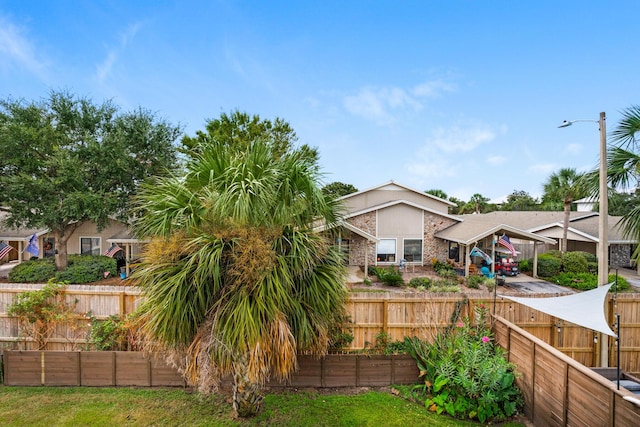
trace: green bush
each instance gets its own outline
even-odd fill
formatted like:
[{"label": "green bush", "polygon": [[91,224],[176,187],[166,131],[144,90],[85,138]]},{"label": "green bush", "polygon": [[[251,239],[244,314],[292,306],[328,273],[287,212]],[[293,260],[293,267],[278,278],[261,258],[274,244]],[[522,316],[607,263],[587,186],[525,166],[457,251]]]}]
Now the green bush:
[{"label": "green bush", "polygon": [[597,265],[597,259],[596,255],[593,254],[588,252],[582,251],[575,251],[575,253],[579,253],[580,254],[585,258],[588,263],[596,263]]},{"label": "green bush", "polygon": [[492,333],[487,325],[488,309],[483,305],[477,305],[476,310],[477,325],[471,325],[468,318],[455,323],[437,336],[432,345],[415,338],[405,338],[405,345],[409,354],[416,360],[424,382],[414,389],[415,396],[424,402],[428,410],[439,414],[445,412],[454,417],[469,419],[476,419],[483,423],[503,420],[516,414],[523,405],[523,400],[520,392],[515,383],[514,365],[507,362],[504,349],[492,343]]},{"label": "green bush", "polygon": [[381,271],[378,279],[387,285],[392,286],[401,286],[404,282],[404,278],[403,280],[402,274],[399,269],[393,266],[389,266]]},{"label": "green bush", "polygon": [[[565,272],[559,274],[552,278],[552,281],[562,286],[565,286],[585,291],[597,288],[598,284],[598,279],[597,275],[589,273],[575,273]],[[629,289],[629,284],[625,278],[618,276],[618,291]],[[615,275],[610,274],[608,277],[608,283],[614,282],[617,279]],[[615,286],[611,287],[610,292],[615,292]]]},{"label": "green bush", "polygon": [[8,279],[10,282],[21,283],[45,283],[55,276],[56,269],[53,259],[48,258],[46,259],[37,259],[25,261],[18,264],[9,272]]},{"label": "green bush", "polygon": [[563,256],[562,252],[558,250],[552,250],[545,252],[543,255],[556,258],[559,260],[561,260]]},{"label": "green bush", "polygon": [[436,293],[446,293],[450,292],[453,293],[461,291],[457,284],[457,280],[447,279],[436,279],[432,284],[429,291]]},{"label": "green bush", "polygon": [[588,263],[587,258],[584,256],[584,252],[566,252],[562,258],[562,269],[564,272],[577,273],[584,273],[588,272]]},{"label": "green bush", "polygon": [[479,289],[480,285],[484,284],[485,278],[484,276],[476,275],[472,275],[474,276],[470,276],[467,280],[467,286],[470,288],[475,289]]},{"label": "green bush", "polygon": [[111,315],[107,320],[99,320],[91,316],[91,324],[88,336],[88,343],[90,348],[99,351],[122,351],[127,349],[128,333],[123,320],[117,315]]},{"label": "green bush", "polygon": [[329,328],[329,349],[335,351],[344,350],[349,348],[354,339],[352,326],[353,322],[349,316],[341,316],[340,318],[334,319],[334,321]]},{"label": "green bush", "polygon": [[15,266],[9,273],[8,280],[15,283],[45,283],[52,279],[57,282],[72,284],[78,284],[94,282],[105,279],[105,272],[110,273],[106,276],[115,276],[117,273],[117,263],[115,259],[104,256],[69,255],[68,260],[68,267],[63,271],[57,272],[55,266],[54,258],[36,259],[25,261]]},{"label": "green bush", "polygon": [[552,277],[557,275],[560,273],[562,264],[561,259],[556,256],[552,254],[544,253],[538,259],[538,268],[537,272],[539,276],[544,277]]},{"label": "green bush", "polygon": [[458,275],[455,270],[451,269],[441,269],[437,271],[437,275],[442,278],[445,279],[457,279]]},{"label": "green bush", "polygon": [[117,263],[115,259],[105,256],[71,255],[68,261],[68,266],[64,271],[56,272],[55,277],[56,281],[72,284],[78,284],[94,282],[105,279],[105,272],[110,273],[106,276],[115,276],[117,273]]},{"label": "green bush", "polygon": [[431,281],[429,278],[425,277],[414,277],[409,281],[408,286],[409,286],[413,288],[421,288],[428,289],[431,285]]},{"label": "green bush", "polygon": [[525,260],[519,261],[518,265],[520,273],[521,272],[531,272],[532,270],[532,265],[533,263],[531,259],[527,259]]}]

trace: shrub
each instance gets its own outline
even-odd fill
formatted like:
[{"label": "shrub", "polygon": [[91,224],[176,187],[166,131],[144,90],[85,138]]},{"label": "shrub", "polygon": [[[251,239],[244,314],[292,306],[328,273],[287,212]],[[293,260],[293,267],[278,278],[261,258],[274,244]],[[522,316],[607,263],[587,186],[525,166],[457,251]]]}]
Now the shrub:
[{"label": "shrub", "polygon": [[470,276],[467,280],[467,287],[475,289],[479,289],[480,285],[484,283],[485,279],[485,277],[484,276],[474,275],[475,276]]},{"label": "shrub", "polygon": [[26,283],[45,283],[55,276],[55,272],[56,272],[54,260],[50,258],[45,259],[37,259],[25,261],[16,265],[9,273],[8,278],[9,282]]},{"label": "shrub", "polygon": [[562,264],[561,259],[553,255],[554,254],[546,255],[549,253],[541,254],[538,260],[538,275],[542,277],[551,277],[555,276],[560,273]]},{"label": "shrub", "polygon": [[329,330],[329,349],[334,351],[343,350],[349,347],[354,340],[351,317],[347,316],[343,316],[331,323]]},{"label": "shrub", "polygon": [[438,274],[439,274],[443,271],[453,271],[453,266],[445,262],[440,261],[434,258],[432,261],[433,270]]},{"label": "shrub", "polygon": [[68,267],[63,271],[57,272],[55,266],[54,258],[34,259],[20,263],[11,270],[8,278],[10,282],[29,283],[45,283],[52,279],[57,282],[72,284],[88,283],[103,280],[107,271],[112,276],[117,275],[117,261],[112,258],[104,256],[69,255],[68,260]]},{"label": "shrub", "polygon": [[439,414],[445,412],[454,417],[476,419],[483,423],[503,420],[516,414],[523,405],[522,396],[515,383],[514,365],[506,361],[504,349],[493,345],[491,332],[487,325],[488,309],[482,305],[476,306],[477,324],[472,326],[468,318],[451,326],[437,336],[433,344],[427,344],[416,338],[404,338],[407,350],[417,362],[419,370],[424,376],[424,383],[414,389],[416,396],[425,402],[425,406],[431,411]]},{"label": "shrub", "polygon": [[[554,276],[552,281],[560,285],[582,290],[590,290],[595,289],[598,285],[598,279],[597,275],[589,273],[575,273],[565,272]],[[618,291],[627,290],[629,287],[627,280],[622,277],[618,276]],[[615,275],[610,274],[608,277],[608,283],[614,282],[616,279]],[[615,292],[615,285],[610,290],[610,292]]]},{"label": "shrub", "polygon": [[105,320],[99,320],[91,316],[91,325],[88,334],[87,340],[90,348],[100,351],[123,351],[129,349],[129,345],[130,332],[124,320],[117,315],[112,315]]},{"label": "shrub", "polygon": [[567,252],[563,255],[562,262],[562,269],[564,272],[579,273],[584,273],[588,272],[588,264],[587,259],[584,255],[584,252]]},{"label": "shrub", "polygon": [[399,286],[403,284],[404,280],[401,273],[398,268],[393,266],[389,266],[381,271],[378,279],[387,285],[392,286]]},{"label": "shrub", "polygon": [[409,282],[408,286],[412,287],[413,288],[421,288],[428,289],[431,285],[431,280],[427,277],[413,277]]},{"label": "shrub", "polygon": [[519,261],[518,265],[519,267],[520,272],[531,272],[532,270],[532,261],[531,259],[527,259],[525,260]]},{"label": "shrub", "polygon": [[69,259],[68,267],[64,271],[56,272],[55,279],[60,282],[74,284],[96,282],[105,278],[105,272],[112,276],[117,275],[117,262],[115,259],[105,256],[71,255]]},{"label": "shrub", "polygon": [[580,254],[586,259],[587,263],[596,263],[597,265],[597,259],[596,255],[593,254],[588,252],[582,251],[576,251],[574,252]]},{"label": "shrub", "polygon": [[454,292],[459,292],[460,290],[458,286],[456,281],[449,279],[438,279],[433,282],[430,288],[431,292],[439,293]]},{"label": "shrub", "polygon": [[64,293],[65,285],[49,282],[40,289],[21,293],[17,295],[8,307],[7,314],[16,317],[22,334],[36,343],[38,350],[44,350],[59,324],[85,317],[74,312],[77,301],[67,302]]},{"label": "shrub", "polygon": [[437,275],[445,279],[458,279],[458,275],[455,270],[451,269],[441,269],[437,271]]},{"label": "shrub", "polygon": [[406,354],[406,348],[405,341],[392,341],[391,336],[387,333],[382,331],[375,335],[375,344],[373,348],[374,352],[386,355]]}]

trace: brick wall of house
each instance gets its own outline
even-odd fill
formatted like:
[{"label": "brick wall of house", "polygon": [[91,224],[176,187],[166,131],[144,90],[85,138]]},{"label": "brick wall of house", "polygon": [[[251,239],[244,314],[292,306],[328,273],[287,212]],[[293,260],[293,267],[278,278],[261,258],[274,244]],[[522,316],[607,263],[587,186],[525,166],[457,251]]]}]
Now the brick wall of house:
[{"label": "brick wall of house", "polygon": [[[454,224],[454,220],[424,211],[423,265],[430,265],[432,257],[444,262],[448,257],[448,243],[436,238],[434,234]],[[369,265],[374,265],[376,258],[376,248],[375,243],[369,242],[365,239],[359,236],[353,235],[350,240],[350,244],[349,265],[365,266],[365,247],[368,252],[368,259]],[[348,219],[349,223],[358,228],[372,235],[376,236],[376,212],[371,212]]]},{"label": "brick wall of house", "polygon": [[[369,242],[364,238],[354,235],[350,242],[349,264],[352,265],[365,266],[365,250],[368,250],[368,265],[375,265],[376,255],[376,250],[375,243]],[[374,236],[376,235],[376,211],[367,213],[350,218],[347,221],[352,225]]]},{"label": "brick wall of house", "polygon": [[631,265],[631,259],[630,255],[631,253],[631,244],[612,244],[610,247],[610,258],[609,262],[611,266],[622,266],[626,267]]},{"label": "brick wall of house", "polygon": [[454,224],[454,220],[430,213],[431,212],[424,211],[424,229],[423,252],[423,265],[430,265],[432,257],[440,261],[446,261],[448,258],[448,251],[449,247],[447,242],[437,238],[434,235],[438,232]]}]

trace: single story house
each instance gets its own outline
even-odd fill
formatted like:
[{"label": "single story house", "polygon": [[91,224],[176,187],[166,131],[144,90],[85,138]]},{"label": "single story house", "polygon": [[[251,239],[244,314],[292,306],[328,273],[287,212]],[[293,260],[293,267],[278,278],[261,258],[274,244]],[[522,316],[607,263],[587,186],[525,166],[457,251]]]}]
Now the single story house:
[{"label": "single story house", "polygon": [[[421,266],[430,265],[434,259],[451,263],[469,274],[470,266],[481,261],[470,255],[474,248],[480,249],[494,258],[507,250],[496,244],[501,236],[507,236],[517,251],[519,259],[533,259],[533,274],[537,274],[537,256],[541,253],[558,248],[562,233],[563,212],[534,212],[499,211],[486,214],[449,215],[449,207],[456,206],[448,201],[395,182],[390,181],[374,187],[341,197],[345,209],[343,222],[339,224],[337,243],[348,258],[348,264],[365,268],[370,265],[382,266],[393,265]],[[599,243],[597,234],[598,212],[571,212],[571,223],[568,236],[569,250],[582,250],[595,254]],[[618,225],[619,217],[609,216],[609,248],[611,265],[630,265],[632,252],[637,242],[625,238]]]},{"label": "single story house", "polygon": [[[113,245],[117,245],[123,249],[114,255],[128,271],[129,261],[139,256],[142,243],[134,237],[126,224],[111,218],[108,225],[99,232],[95,223],[87,221],[74,230],[67,243],[67,254],[102,255]],[[4,242],[13,248],[0,259],[0,264],[11,262],[21,262],[32,257],[45,258],[55,256],[55,242],[53,234],[46,228],[36,229],[14,229],[0,226],[0,242]],[[38,254],[30,254],[26,249],[34,234],[37,240]],[[4,214],[0,213],[0,225],[3,218]]]}]

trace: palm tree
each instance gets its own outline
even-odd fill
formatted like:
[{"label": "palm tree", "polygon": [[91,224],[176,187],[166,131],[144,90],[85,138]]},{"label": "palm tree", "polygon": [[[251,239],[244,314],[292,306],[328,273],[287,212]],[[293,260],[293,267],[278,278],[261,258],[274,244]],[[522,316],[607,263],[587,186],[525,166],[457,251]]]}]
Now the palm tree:
[{"label": "palm tree", "polygon": [[257,140],[240,148],[216,140],[208,142],[191,154],[185,177],[164,178],[144,187],[139,199],[145,213],[136,224],[137,234],[151,238],[139,267],[132,277],[143,290],[145,299],[140,308],[142,328],[150,343],[148,350],[167,352],[188,381],[203,391],[215,391],[224,376],[233,378],[233,406],[238,416],[251,416],[260,410],[262,385],[272,377],[284,381],[297,366],[297,352],[303,350],[318,355],[324,354],[328,346],[330,325],[344,314],[344,268],[340,252],[323,236],[312,230],[319,221],[332,225],[338,221],[337,202],[324,197],[318,184],[320,175],[315,157],[300,149],[274,154],[271,143]]},{"label": "palm tree", "polygon": [[560,249],[563,253],[567,251],[567,237],[569,224],[571,205],[573,201],[583,197],[584,193],[583,186],[583,175],[577,173],[575,169],[569,168],[563,168],[558,172],[552,174],[544,185],[544,195],[542,199],[562,201],[564,207],[563,230],[563,235]]},{"label": "palm tree", "polygon": [[[615,145],[608,149],[607,157],[608,169],[608,180],[612,188],[633,189],[637,192],[640,187],[639,183],[640,177],[640,155],[638,151],[640,147],[635,135],[640,131],[640,106],[632,106],[622,112],[622,119],[611,134],[612,140]],[[625,232],[640,242],[640,206],[636,206],[623,216],[621,224]],[[636,260],[640,260],[640,245],[633,256]]]}]

